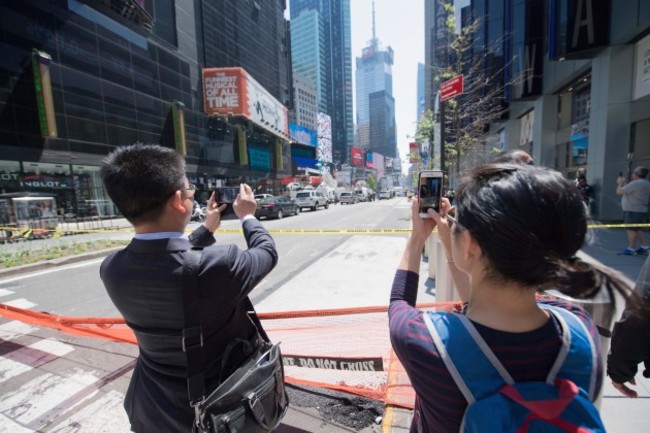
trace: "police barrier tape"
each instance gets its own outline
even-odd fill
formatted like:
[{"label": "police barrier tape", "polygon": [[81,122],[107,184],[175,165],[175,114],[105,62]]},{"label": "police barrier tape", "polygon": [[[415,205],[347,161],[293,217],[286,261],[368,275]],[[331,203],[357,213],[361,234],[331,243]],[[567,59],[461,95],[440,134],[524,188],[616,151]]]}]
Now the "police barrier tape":
[{"label": "police barrier tape", "polygon": [[[132,228],[87,229],[30,229],[11,227],[0,227],[0,231],[18,233],[17,238],[24,237],[58,237],[65,234],[115,233],[126,233],[133,232]],[[338,235],[355,234],[381,235],[390,234],[406,234],[410,233],[411,229],[268,229],[269,234],[287,235],[304,235],[323,234]],[[592,229],[629,228],[650,228],[650,224],[589,224],[587,228]],[[241,229],[219,229],[214,235],[231,234],[239,234],[243,233]]]},{"label": "police barrier tape", "polygon": [[[388,332],[388,306],[365,307],[261,313],[257,314],[272,341],[280,341],[283,353],[286,381],[290,383],[340,391],[380,401],[397,406],[413,409],[415,395],[402,366],[392,352]],[[97,338],[124,343],[137,344],[135,336],[122,318],[72,317],[62,316],[20,308],[0,303],[0,317],[11,320],[16,320],[32,325],[51,328],[71,335]],[[460,303],[456,302],[417,304],[420,309],[444,311],[460,311]],[[327,334],[327,341],[322,340]]]}]

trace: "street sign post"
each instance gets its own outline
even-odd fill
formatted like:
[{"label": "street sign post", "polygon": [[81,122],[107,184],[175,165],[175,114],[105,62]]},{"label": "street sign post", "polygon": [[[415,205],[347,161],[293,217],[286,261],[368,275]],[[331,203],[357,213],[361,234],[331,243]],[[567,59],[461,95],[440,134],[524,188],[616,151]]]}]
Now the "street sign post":
[{"label": "street sign post", "polygon": [[463,75],[461,74],[440,84],[440,101],[443,102],[447,100],[455,97],[463,93]]}]

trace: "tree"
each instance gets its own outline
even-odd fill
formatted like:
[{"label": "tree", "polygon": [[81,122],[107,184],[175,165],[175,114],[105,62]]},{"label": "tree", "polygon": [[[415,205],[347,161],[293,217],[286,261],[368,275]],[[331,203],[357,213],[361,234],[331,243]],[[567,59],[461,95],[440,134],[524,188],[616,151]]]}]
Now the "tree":
[{"label": "tree", "polygon": [[[501,119],[507,110],[504,98],[505,83],[503,79],[505,69],[510,65],[511,60],[505,64],[499,66],[490,50],[476,45],[476,36],[482,20],[478,19],[456,31],[452,5],[448,0],[444,6],[447,13],[446,27],[451,39],[447,55],[448,64],[437,67],[434,71],[434,78],[439,84],[459,75],[463,75],[464,89],[461,95],[441,103],[441,126],[444,144],[442,149],[443,169],[448,175],[452,170],[456,174],[460,173],[462,168],[469,168],[484,162],[494,150],[486,148],[487,138],[490,134],[489,125]],[[498,46],[498,40],[493,46]],[[474,53],[475,48],[479,54]]]},{"label": "tree", "polygon": [[374,191],[375,191],[376,181],[374,175],[370,174],[367,177],[367,182],[368,188],[369,188]]}]

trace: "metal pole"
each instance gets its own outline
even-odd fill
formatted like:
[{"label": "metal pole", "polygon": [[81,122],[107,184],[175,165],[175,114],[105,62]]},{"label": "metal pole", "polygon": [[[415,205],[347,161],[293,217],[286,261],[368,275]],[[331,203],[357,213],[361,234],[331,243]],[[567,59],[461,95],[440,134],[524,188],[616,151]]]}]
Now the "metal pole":
[{"label": "metal pole", "polygon": [[440,101],[440,110],[439,108],[440,117],[440,168],[443,172],[444,177],[446,159],[445,144],[445,105],[446,105],[444,101]]}]

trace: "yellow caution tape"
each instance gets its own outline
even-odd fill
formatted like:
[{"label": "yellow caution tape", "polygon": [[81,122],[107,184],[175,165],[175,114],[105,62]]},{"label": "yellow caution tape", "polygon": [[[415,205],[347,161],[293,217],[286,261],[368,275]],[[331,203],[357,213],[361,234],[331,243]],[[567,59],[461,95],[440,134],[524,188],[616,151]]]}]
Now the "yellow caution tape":
[{"label": "yellow caution tape", "polygon": [[[286,234],[295,235],[318,235],[322,234],[339,235],[346,235],[367,234],[371,235],[386,234],[407,234],[411,232],[411,229],[269,229],[268,233],[282,235]],[[59,228],[42,231],[52,233],[52,238],[58,238],[64,234],[83,233],[96,233],[133,232],[133,228],[111,228],[89,229],[64,229]],[[592,229],[621,228],[650,228],[650,223],[642,224],[624,224],[589,224],[587,228]],[[0,226],[0,231],[6,231],[19,232],[21,236],[28,237],[32,234],[33,230],[13,227],[4,227]],[[243,229],[220,229],[214,234],[241,234]]]}]

